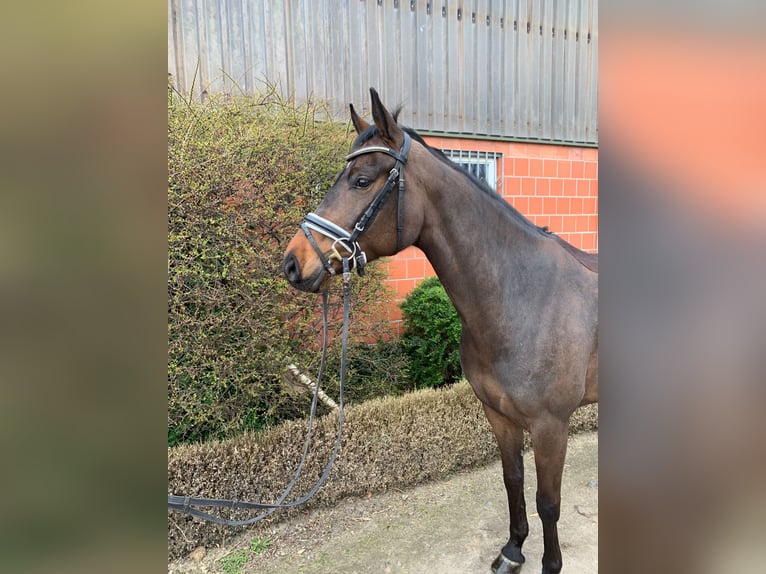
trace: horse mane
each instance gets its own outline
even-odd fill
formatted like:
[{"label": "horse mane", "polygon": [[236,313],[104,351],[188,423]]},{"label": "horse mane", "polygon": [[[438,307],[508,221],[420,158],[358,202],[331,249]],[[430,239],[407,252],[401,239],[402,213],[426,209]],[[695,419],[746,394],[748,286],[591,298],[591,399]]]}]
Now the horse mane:
[{"label": "horse mane", "polygon": [[434,148],[427,144],[417,132],[410,128],[404,128],[405,131],[434,155],[438,159],[443,163],[467,178],[472,185],[486,195],[498,202],[501,207],[507,211],[526,228],[541,235],[551,235],[552,233],[545,227],[541,227],[534,224],[503,198],[484,181],[475,176],[458,164],[450,160],[441,150]]},{"label": "horse mane", "polygon": [[[490,188],[486,182],[476,177],[461,166],[450,160],[442,151],[427,144],[419,134],[414,129],[406,127],[400,126],[411,138],[419,143],[429,151],[438,160],[467,178],[477,188],[489,196],[494,199],[499,199],[504,208],[511,211],[521,222],[539,232],[550,234],[547,228],[539,227],[534,225],[511,205],[500,197],[494,190]],[[352,144],[352,148],[356,148],[366,143],[375,137],[379,135],[379,129],[373,124],[371,124],[359,134]],[[395,120],[401,110],[397,109],[394,113]]]},{"label": "horse mane", "polygon": [[[546,226],[538,226],[533,223],[502,197],[484,181],[478,178],[448,158],[442,151],[427,144],[423,139],[413,128],[399,126],[413,139],[422,145],[438,160],[468,179],[472,186],[494,200],[527,230],[540,236],[554,239],[568,252],[572,255],[584,266],[594,272],[598,273],[598,254],[589,253],[579,249],[557,235]],[[375,124],[371,124],[359,134],[352,144],[355,149],[379,135],[379,130]],[[394,111],[393,116],[396,121],[401,110],[401,106]]]}]

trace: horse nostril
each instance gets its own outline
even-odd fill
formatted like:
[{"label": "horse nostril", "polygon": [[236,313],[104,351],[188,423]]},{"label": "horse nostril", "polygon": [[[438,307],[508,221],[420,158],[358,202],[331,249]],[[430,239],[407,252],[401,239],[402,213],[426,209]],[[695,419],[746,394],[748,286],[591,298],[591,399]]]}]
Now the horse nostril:
[{"label": "horse nostril", "polygon": [[283,264],[283,268],[285,275],[287,279],[290,283],[295,283],[299,281],[301,277],[300,269],[296,257],[292,253],[288,253],[285,257]]}]

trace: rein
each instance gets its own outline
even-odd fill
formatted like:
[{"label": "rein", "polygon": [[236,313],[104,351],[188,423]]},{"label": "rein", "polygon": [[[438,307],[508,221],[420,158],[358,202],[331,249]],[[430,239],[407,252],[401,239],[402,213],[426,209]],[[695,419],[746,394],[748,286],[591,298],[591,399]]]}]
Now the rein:
[{"label": "rein", "polygon": [[[340,383],[339,388],[338,431],[333,451],[318,480],[308,492],[293,502],[285,502],[300,476],[310,448],[312,429],[325,362],[328,343],[328,291],[322,293],[323,342],[321,359],[311,406],[307,431],[302,457],[294,473],[291,481],[277,500],[273,503],[251,502],[235,500],[168,495],[168,509],[191,515],[206,521],[228,526],[244,526],[253,524],[269,516],[277,510],[299,506],[311,498],[325,482],[332,468],[340,447],[344,415],[344,389],[346,376],[348,329],[350,309],[350,266],[348,258],[343,258],[343,316]],[[213,507],[233,509],[266,510],[257,516],[242,520],[230,520],[200,510],[196,507]]]},{"label": "rein", "polygon": [[[334,258],[341,261],[344,259],[337,250],[338,245],[349,253],[348,258],[359,274],[363,275],[367,257],[358,242],[359,237],[377,216],[398,179],[397,218],[397,252],[402,249],[404,181],[403,170],[411,144],[411,137],[404,131],[404,140],[400,152],[384,146],[371,146],[362,148],[344,157],[349,162],[359,156],[372,153],[384,153],[396,159],[396,165],[391,169],[384,185],[355,224],[352,233],[331,221],[312,212],[306,215],[300,225],[309,242],[317,253],[325,270],[330,275],[336,274],[331,262]],[[311,232],[313,230],[333,240],[331,252],[327,255],[320,249]]]}]

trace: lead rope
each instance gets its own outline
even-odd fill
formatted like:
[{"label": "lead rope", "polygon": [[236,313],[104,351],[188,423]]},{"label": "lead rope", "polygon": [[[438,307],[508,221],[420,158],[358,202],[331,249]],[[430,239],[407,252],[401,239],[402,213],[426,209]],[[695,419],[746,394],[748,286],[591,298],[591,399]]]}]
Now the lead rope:
[{"label": "lead rope", "polygon": [[[168,495],[168,509],[188,514],[206,521],[228,526],[244,526],[253,524],[269,516],[278,509],[292,508],[304,503],[312,497],[324,483],[329,475],[340,448],[344,415],[344,392],[346,373],[348,330],[350,311],[350,266],[348,258],[343,258],[343,318],[341,356],[341,366],[339,390],[338,432],[332,453],[323,471],[315,485],[304,495],[295,501],[288,503],[284,502],[300,476],[309,451],[313,421],[318,400],[318,393],[324,368],[328,343],[328,305],[329,297],[327,289],[322,292],[323,341],[321,358],[310,413],[303,454],[291,481],[276,502],[272,504],[223,499]],[[258,509],[267,511],[257,516],[243,520],[230,520],[198,510],[196,506],[236,509]]]}]

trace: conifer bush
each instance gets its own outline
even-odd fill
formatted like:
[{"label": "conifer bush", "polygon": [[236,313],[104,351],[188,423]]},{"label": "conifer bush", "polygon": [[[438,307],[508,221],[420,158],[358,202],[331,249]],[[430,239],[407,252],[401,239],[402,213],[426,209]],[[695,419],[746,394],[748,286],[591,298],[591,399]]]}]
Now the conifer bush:
[{"label": "conifer bush", "polygon": [[461,331],[461,323],[456,311],[446,292],[436,276],[423,281],[413,290],[401,304],[405,331],[402,337],[402,345],[409,359],[408,373],[417,388],[436,387],[454,382],[460,379],[462,375],[459,354],[459,346]]}]

